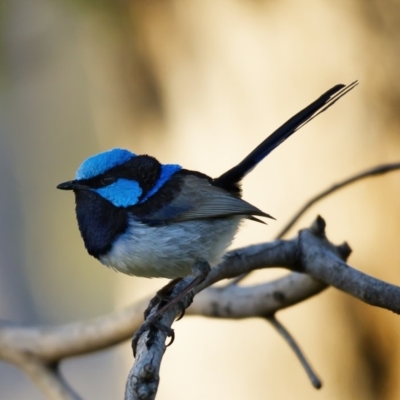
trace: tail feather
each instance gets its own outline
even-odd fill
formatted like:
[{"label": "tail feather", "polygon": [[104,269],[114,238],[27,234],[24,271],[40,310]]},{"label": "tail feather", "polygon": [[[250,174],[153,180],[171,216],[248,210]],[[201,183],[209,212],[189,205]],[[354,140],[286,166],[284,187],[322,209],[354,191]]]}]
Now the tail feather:
[{"label": "tail feather", "polygon": [[255,166],[273,150],[294,133],[310,121],[333,105],[337,101],[351,90],[358,85],[358,80],[348,85],[339,84],[333,87],[308,106],[291,118],[269,136],[245,158],[237,165],[223,174],[218,178],[214,179],[214,184],[223,187],[227,187],[239,183],[245,175],[251,171]]}]

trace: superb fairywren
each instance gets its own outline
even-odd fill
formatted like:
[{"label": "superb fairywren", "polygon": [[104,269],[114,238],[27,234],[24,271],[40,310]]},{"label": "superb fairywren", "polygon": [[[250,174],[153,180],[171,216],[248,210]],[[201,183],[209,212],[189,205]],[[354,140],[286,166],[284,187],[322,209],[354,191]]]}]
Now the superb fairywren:
[{"label": "superb fairywren", "polygon": [[256,207],[241,199],[240,181],[248,173],[276,147],[315,116],[328,108],[341,97],[356,86],[356,81],[349,86],[336,85],[303,110],[290,119],[266,139],[235,167],[214,179],[200,172],[187,170],[176,164],[162,164],[149,155],[137,155],[127,150],[115,149],[101,153],[86,159],[78,169],[74,180],[57,185],[58,189],[74,191],[76,202],[76,213],[80,231],[88,252],[106,265],[129,275],[148,277],[181,278],[191,274],[195,265],[200,262],[216,265],[230,244],[242,220],[247,219],[263,222],[256,217],[273,218]]}]

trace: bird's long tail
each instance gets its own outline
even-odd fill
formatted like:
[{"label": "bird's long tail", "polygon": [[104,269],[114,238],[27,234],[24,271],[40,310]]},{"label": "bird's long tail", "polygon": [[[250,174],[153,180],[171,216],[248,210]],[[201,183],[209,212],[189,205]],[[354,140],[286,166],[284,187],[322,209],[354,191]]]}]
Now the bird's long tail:
[{"label": "bird's long tail", "polygon": [[244,176],[248,173],[265,157],[291,135],[302,127],[318,115],[326,110],[356,86],[358,85],[358,80],[348,85],[339,84],[333,87],[308,106],[291,118],[269,136],[245,158],[241,162],[213,181],[218,185],[224,187],[240,182]]}]

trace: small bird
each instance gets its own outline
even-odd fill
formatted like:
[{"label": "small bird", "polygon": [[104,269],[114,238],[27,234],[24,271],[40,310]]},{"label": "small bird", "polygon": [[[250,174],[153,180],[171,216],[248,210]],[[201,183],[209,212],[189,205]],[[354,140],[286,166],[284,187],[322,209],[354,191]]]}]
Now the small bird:
[{"label": "small bird", "polygon": [[241,222],[246,219],[261,222],[257,217],[273,218],[241,198],[241,180],[275,148],[314,117],[328,108],[359,83],[354,82],[347,86],[340,84],[333,87],[275,131],[238,164],[220,176],[214,179],[200,172],[185,169],[176,164],[162,164],[150,155],[137,155],[127,150],[116,148],[90,157],[84,161],[78,169],[74,180],[58,184],[57,189],[73,191],[75,195],[77,219],[81,235],[88,253],[107,266],[126,274],[142,277],[162,277],[172,279],[180,279],[192,274],[198,277],[188,290],[205,278],[209,268],[201,268],[199,273],[194,266],[217,264],[232,241]]}]

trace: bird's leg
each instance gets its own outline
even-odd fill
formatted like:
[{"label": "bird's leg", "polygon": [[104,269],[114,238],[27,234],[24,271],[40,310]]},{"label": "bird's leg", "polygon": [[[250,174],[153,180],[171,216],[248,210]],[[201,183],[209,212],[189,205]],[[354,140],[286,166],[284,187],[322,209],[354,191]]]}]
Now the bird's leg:
[{"label": "bird's leg", "polygon": [[[192,269],[192,273],[194,278],[177,296],[173,298],[169,301],[152,316],[150,320],[156,320],[164,314],[168,310],[173,306],[178,303],[194,288],[200,284],[205,280],[209,273],[211,269],[209,263],[203,260],[197,260]],[[184,307],[182,313],[178,319],[182,318],[186,309]]]},{"label": "bird's leg", "polygon": [[158,305],[160,305],[164,302],[166,302],[169,300],[169,296],[171,292],[176,285],[176,284],[180,282],[183,278],[177,278],[172,280],[166,285],[156,292],[156,294],[150,301],[148,306],[144,312],[144,318],[146,321],[152,309]]},{"label": "bird's leg", "polygon": [[[146,320],[136,332],[133,336],[132,343],[133,354],[136,358],[136,349],[138,341],[141,335],[146,331],[153,328],[158,329],[166,333],[167,336],[172,338],[168,346],[172,344],[174,340],[174,331],[169,327],[162,324],[158,321],[166,311],[167,311],[173,306],[182,301],[183,298],[193,289],[204,281],[208,275],[211,269],[209,263],[203,260],[197,260],[192,269],[192,271],[194,278],[178,295],[171,299],[154,314],[149,316],[152,307],[149,306],[146,310]],[[150,303],[158,297],[160,291],[164,301],[165,292],[172,290],[181,278],[178,278],[173,280],[160,290]],[[185,309],[185,307],[183,307],[182,313],[179,319],[183,317]],[[193,295],[190,304],[193,299]]]}]

